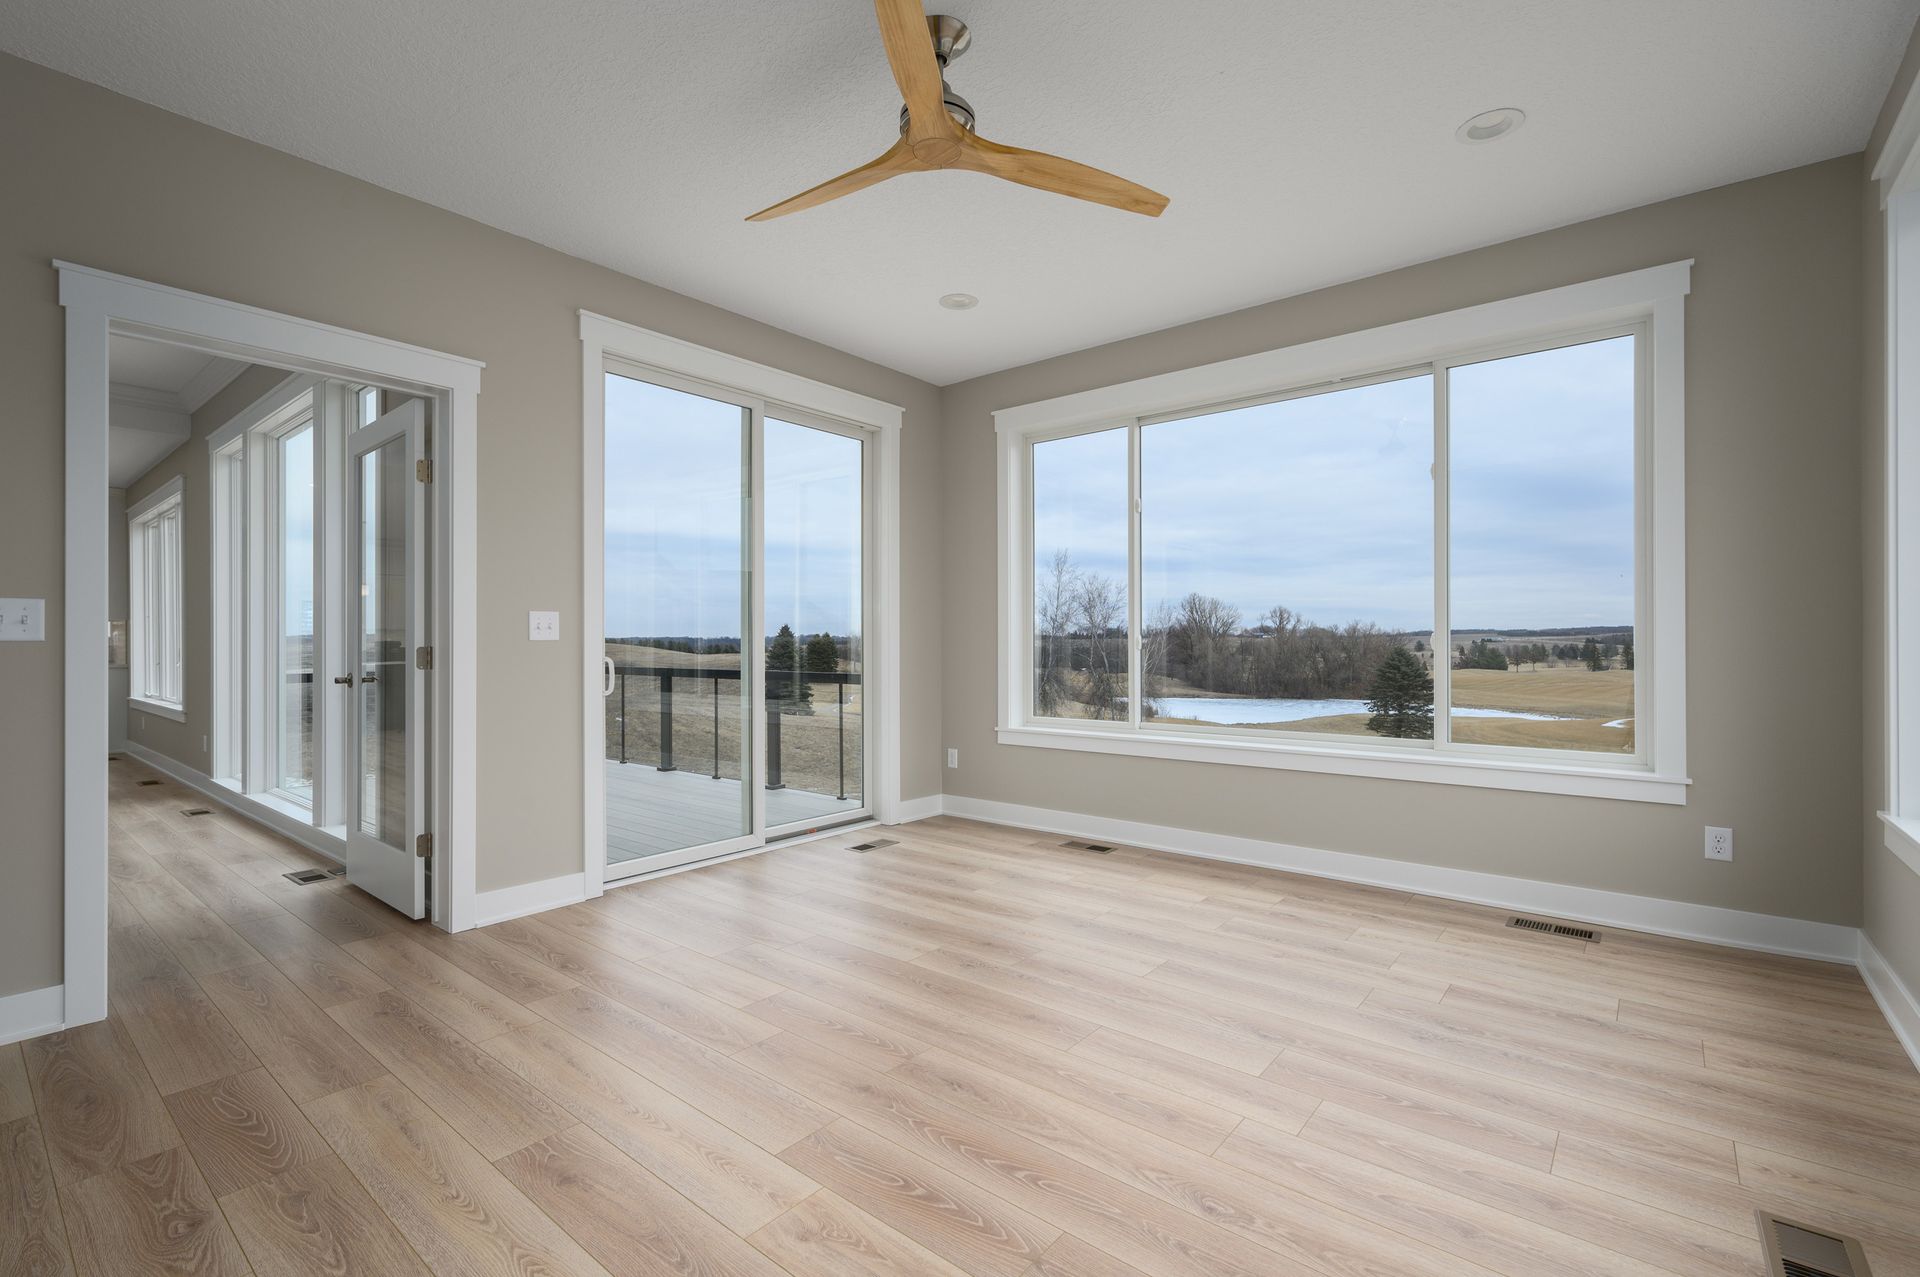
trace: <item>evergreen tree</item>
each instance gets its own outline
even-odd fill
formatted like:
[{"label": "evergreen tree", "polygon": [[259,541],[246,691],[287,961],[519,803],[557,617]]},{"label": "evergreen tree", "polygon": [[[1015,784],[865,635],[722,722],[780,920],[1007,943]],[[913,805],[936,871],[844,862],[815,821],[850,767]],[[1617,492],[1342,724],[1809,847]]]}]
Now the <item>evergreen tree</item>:
[{"label": "evergreen tree", "polygon": [[1395,646],[1374,671],[1368,702],[1370,715],[1367,725],[1369,732],[1395,738],[1431,738],[1433,734],[1433,681],[1418,657],[1405,648]]},{"label": "evergreen tree", "polygon": [[839,655],[837,643],[830,634],[820,633],[809,638],[805,646],[804,667],[808,672],[827,673],[837,672],[839,667]]},{"label": "evergreen tree", "polygon": [[799,677],[801,670],[800,649],[790,625],[783,624],[769,644],[766,653],[767,686],[768,700],[785,713],[808,713],[811,708],[811,686]]},{"label": "evergreen tree", "polygon": [[1630,671],[1635,670],[1635,653],[1633,640],[1629,638],[1623,644],[1622,651],[1623,669]]},{"label": "evergreen tree", "polygon": [[1596,641],[1592,636],[1588,636],[1585,640],[1580,653],[1582,659],[1590,671],[1600,671],[1606,668],[1605,660]]}]

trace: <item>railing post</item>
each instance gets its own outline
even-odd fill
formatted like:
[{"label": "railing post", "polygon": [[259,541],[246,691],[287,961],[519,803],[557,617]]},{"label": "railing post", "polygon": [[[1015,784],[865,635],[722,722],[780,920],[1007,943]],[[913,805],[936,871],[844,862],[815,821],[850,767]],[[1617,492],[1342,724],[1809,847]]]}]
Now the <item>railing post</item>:
[{"label": "railing post", "polygon": [[781,773],[781,732],[779,702],[775,692],[776,681],[784,677],[784,672],[768,671],[767,684],[767,711],[768,727],[766,751],[767,773],[766,790],[779,790],[784,788]]},{"label": "railing post", "polygon": [[619,701],[620,763],[624,765],[627,761],[627,736],[626,675],[616,669],[616,675],[619,681]]},{"label": "railing post", "polygon": [[657,771],[670,772],[676,770],[673,759],[672,716],[672,683],[673,675],[671,669],[664,668],[659,672],[660,690],[660,743]]},{"label": "railing post", "polygon": [[721,779],[721,766],[719,752],[720,739],[719,688],[720,677],[716,674],[712,680],[713,724],[713,766],[712,779]]},{"label": "railing post", "polygon": [[836,680],[837,724],[837,755],[839,767],[838,799],[845,800],[846,796],[844,710],[844,682]]}]

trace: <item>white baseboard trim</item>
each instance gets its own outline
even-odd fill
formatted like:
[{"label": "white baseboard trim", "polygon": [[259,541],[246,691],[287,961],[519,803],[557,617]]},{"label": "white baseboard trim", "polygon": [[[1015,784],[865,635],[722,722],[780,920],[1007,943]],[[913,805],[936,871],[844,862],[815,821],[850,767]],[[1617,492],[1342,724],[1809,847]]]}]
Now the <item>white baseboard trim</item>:
[{"label": "white baseboard trim", "polygon": [[944,813],[944,795],[935,795],[901,800],[896,809],[897,818],[894,823],[902,824],[934,817]]},{"label": "white baseboard trim", "polygon": [[143,762],[223,807],[296,843],[320,856],[337,863],[341,861],[343,849],[340,840],[304,822],[291,817],[269,805],[255,800],[187,765],[138,743],[128,743],[122,752]]},{"label": "white baseboard trim", "polygon": [[1920,1000],[1876,949],[1863,931],[1860,936],[1858,963],[1866,984],[1915,1067],[1920,1070]]},{"label": "white baseboard trim", "polygon": [[1352,853],[1332,851],[947,794],[941,804],[944,815],[1371,885],[1722,945],[1849,964],[1859,961],[1859,932],[1857,928]]},{"label": "white baseboard trim", "polygon": [[586,898],[585,873],[576,873],[478,893],[475,899],[475,925],[480,927],[580,902]]},{"label": "white baseboard trim", "polygon": [[54,1032],[64,1027],[65,1003],[64,985],[56,985],[0,997],[0,1046]]}]

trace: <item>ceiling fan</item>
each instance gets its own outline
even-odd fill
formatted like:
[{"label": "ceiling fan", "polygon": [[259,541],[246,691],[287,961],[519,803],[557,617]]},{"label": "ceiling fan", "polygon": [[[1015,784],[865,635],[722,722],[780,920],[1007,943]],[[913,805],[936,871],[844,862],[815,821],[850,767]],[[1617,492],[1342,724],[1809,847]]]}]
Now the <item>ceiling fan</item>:
[{"label": "ceiling fan", "polygon": [[921,0],[874,0],[888,61],[905,100],[900,116],[900,139],[879,158],[750,216],[749,221],[765,221],[813,207],[906,173],[954,168],[984,173],[1017,183],[1149,216],[1158,216],[1168,204],[1168,197],[1106,172],[1048,154],[1001,145],[976,135],[972,107],[945,84],[944,70],[969,47],[970,33],[964,23],[954,17],[925,15]]}]

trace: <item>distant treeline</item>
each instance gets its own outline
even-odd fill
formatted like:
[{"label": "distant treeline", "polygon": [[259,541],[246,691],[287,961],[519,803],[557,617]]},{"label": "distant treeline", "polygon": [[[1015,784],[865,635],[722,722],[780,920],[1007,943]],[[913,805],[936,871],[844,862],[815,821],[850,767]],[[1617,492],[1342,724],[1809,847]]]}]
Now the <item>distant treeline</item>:
[{"label": "distant treeline", "polygon": [[[1231,603],[1192,592],[1176,603],[1163,603],[1145,621],[1141,638],[1142,684],[1147,708],[1175,682],[1200,692],[1268,699],[1368,699],[1383,665],[1395,651],[1408,651],[1430,668],[1433,630],[1392,631],[1363,620],[1334,625],[1311,621],[1285,606],[1274,606],[1248,622]],[[1063,551],[1037,572],[1034,623],[1036,712],[1046,715],[1060,713],[1067,702],[1078,702],[1094,718],[1125,718],[1127,685],[1127,623],[1124,591],[1116,581],[1078,569]],[[1453,667],[1505,669],[1551,661],[1585,664],[1589,669],[1634,668],[1632,627],[1590,626],[1532,630],[1477,631],[1496,635],[1456,646]],[[1538,636],[1580,639],[1551,645],[1530,640]]]}]

